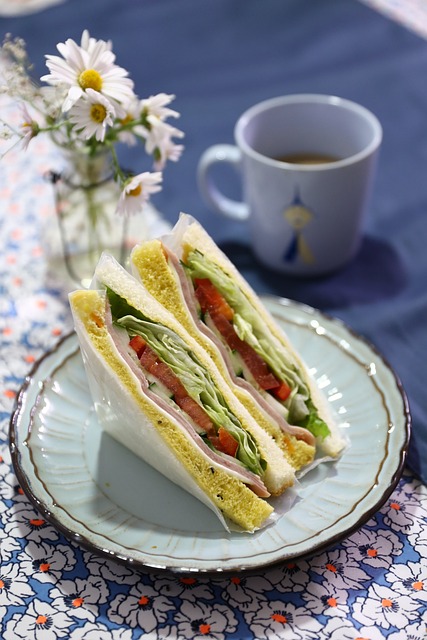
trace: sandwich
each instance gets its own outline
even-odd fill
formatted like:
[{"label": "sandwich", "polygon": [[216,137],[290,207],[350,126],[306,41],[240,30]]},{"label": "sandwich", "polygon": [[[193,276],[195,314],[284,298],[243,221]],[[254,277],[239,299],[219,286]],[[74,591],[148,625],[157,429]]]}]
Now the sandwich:
[{"label": "sandwich", "polygon": [[310,375],[306,366],[291,344],[288,338],[247,282],[199,223],[190,216],[182,214],[171,233],[159,239],[150,240],[135,246],[131,254],[131,266],[133,273],[162,305],[169,310],[209,354],[223,375],[233,378],[236,395],[240,401],[281,447],[291,465],[300,472],[312,466],[313,460],[336,459],[347,445],[325,398]]},{"label": "sandwich", "polygon": [[268,498],[280,495],[295,483],[295,471],[272,436],[262,428],[235,395],[227,380],[204,349],[186,330],[184,326],[111,256],[103,254],[96,268],[91,289],[71,292],[69,299],[89,385],[99,421],[105,431],[163,474],[203,502],[214,511],[226,528],[235,527],[239,530],[252,532],[272,521],[274,509]]}]

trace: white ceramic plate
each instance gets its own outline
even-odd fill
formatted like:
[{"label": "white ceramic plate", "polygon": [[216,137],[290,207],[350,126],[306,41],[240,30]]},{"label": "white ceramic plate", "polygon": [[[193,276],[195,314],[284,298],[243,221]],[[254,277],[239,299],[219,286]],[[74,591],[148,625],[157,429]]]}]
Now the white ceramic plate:
[{"label": "white ceramic plate", "polygon": [[363,524],[385,501],[396,485],[403,469],[410,429],[410,417],[405,393],[393,372],[384,360],[371,346],[341,323],[309,307],[284,299],[264,298],[265,303],[287,333],[325,393],[351,442],[339,461],[320,465],[301,480],[297,500],[290,510],[273,525],[254,534],[226,533],[210,510],[145,464],[133,454],[101,431],[93,411],[76,337],[71,334],[40,360],[22,387],[11,422],[10,443],[14,467],[22,488],[43,514],[69,538],[95,552],[139,568],[167,569],[180,572],[205,572],[251,570],[311,554],[335,543]]}]

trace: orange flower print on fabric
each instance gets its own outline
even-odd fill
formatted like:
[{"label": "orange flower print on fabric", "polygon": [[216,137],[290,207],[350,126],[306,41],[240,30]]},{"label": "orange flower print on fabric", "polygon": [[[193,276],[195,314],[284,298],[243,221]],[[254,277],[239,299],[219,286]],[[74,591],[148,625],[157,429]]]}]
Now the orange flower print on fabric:
[{"label": "orange flower print on fabric", "polygon": [[288,619],[286,615],[282,612],[281,612],[277,611],[279,612],[274,612],[271,617],[274,621],[284,625],[288,622]]}]

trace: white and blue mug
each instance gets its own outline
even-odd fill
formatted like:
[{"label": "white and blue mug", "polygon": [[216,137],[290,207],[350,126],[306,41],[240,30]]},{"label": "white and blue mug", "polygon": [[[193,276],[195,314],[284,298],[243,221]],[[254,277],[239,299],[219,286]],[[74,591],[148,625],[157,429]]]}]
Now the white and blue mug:
[{"label": "white and blue mug", "polygon": [[[359,249],[363,231],[363,223],[372,186],[378,153],[382,138],[382,127],[376,116],[363,106],[348,100],[333,96],[312,94],[302,94],[273,98],[255,105],[241,115],[234,129],[235,145],[219,144],[207,149],[200,159],[198,170],[199,187],[207,203],[215,210],[231,218],[248,222],[255,255],[267,266],[284,273],[307,276],[324,274],[342,267],[352,259]],[[235,201],[225,196],[214,182],[212,168],[214,164],[225,162],[237,167],[242,175],[243,202]]]}]

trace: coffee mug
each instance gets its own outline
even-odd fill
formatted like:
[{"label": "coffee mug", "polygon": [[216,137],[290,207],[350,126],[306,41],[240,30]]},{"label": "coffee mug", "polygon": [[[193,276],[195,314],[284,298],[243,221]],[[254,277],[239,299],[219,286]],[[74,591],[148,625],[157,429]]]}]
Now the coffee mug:
[{"label": "coffee mug", "polygon": [[[202,196],[213,209],[233,219],[248,222],[254,251],[259,260],[270,268],[284,273],[308,276],[326,274],[343,266],[354,257],[360,246],[368,200],[371,193],[378,153],[382,138],[382,127],[376,116],[364,107],[352,101],[334,96],[313,94],[302,94],[272,98],[250,108],[241,115],[234,129],[235,145],[219,144],[207,149],[201,157],[198,167],[198,183]],[[243,202],[233,200],[222,193],[213,178],[212,167],[218,163],[229,163],[241,172]]]}]

